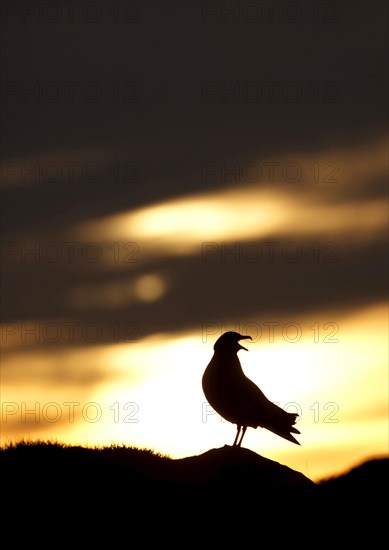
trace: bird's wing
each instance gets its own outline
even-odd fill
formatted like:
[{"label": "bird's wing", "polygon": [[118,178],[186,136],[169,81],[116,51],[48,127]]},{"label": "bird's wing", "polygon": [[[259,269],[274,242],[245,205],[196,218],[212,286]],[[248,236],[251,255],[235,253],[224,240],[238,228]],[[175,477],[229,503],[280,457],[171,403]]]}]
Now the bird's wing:
[{"label": "bird's wing", "polygon": [[248,413],[250,417],[249,425],[254,425],[263,427],[284,438],[299,444],[297,440],[292,436],[290,432],[298,434],[300,433],[297,429],[293,427],[298,417],[298,413],[289,413],[268,399],[260,389],[250,379],[246,378],[246,401]]},{"label": "bird's wing", "polygon": [[270,410],[272,410],[273,404],[265,395],[256,384],[249,379],[246,376],[242,385],[242,392],[241,399],[244,404],[248,414],[253,421],[256,418],[266,418]]}]

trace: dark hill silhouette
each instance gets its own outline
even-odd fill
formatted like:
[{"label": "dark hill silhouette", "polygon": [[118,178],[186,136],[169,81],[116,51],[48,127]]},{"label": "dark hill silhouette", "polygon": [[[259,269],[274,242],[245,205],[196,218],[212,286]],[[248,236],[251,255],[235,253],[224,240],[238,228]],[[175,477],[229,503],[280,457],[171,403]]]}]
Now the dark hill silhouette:
[{"label": "dark hill silhouette", "polygon": [[269,534],[278,542],[292,540],[317,542],[317,535],[310,539],[312,529],[320,534],[320,540],[330,542],[334,536],[360,540],[363,535],[370,537],[370,541],[384,534],[385,523],[379,497],[384,494],[389,458],[373,459],[340,476],[316,483],[294,470],[244,448],[229,446],[211,450],[196,456],[176,460],[149,450],[122,446],[99,448],[74,447],[55,443],[20,443],[1,449],[2,501],[7,504],[3,519],[3,525],[25,527],[17,535],[21,537],[32,529],[51,530],[72,541],[76,528],[80,530],[77,540],[80,545],[83,536],[89,544],[100,541],[101,537],[108,536],[130,543],[136,534],[141,535],[143,541],[163,543],[174,541],[180,532],[182,546],[187,546],[189,539],[202,544],[205,530],[217,545],[230,542],[239,534],[238,539]]}]

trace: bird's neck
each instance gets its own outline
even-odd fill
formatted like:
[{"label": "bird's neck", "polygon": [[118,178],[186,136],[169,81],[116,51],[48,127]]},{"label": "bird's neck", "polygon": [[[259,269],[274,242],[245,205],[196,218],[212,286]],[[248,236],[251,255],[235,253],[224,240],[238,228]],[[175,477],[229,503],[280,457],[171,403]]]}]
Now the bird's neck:
[{"label": "bird's neck", "polygon": [[215,353],[215,359],[217,359],[218,364],[220,364],[224,371],[229,370],[235,372],[243,373],[243,372],[238,356],[236,352],[228,352],[220,351]]}]

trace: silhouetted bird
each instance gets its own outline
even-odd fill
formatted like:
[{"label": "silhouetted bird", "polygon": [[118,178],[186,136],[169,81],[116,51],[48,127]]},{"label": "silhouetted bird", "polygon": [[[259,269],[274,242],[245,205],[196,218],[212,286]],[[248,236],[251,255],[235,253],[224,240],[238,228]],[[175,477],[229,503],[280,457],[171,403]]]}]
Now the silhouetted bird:
[{"label": "silhouetted bird", "polygon": [[233,445],[241,446],[244,435],[248,427],[256,428],[261,427],[269,430],[283,438],[300,445],[290,432],[297,434],[301,433],[293,427],[299,414],[295,413],[289,413],[267,399],[263,393],[243,372],[237,353],[241,349],[248,350],[238,343],[243,339],[252,339],[251,336],[245,336],[235,332],[226,332],[214,343],[214,354],[205,371],[202,378],[202,385],[204,393],[209,403],[215,411],[228,421],[237,425],[237,433]]}]

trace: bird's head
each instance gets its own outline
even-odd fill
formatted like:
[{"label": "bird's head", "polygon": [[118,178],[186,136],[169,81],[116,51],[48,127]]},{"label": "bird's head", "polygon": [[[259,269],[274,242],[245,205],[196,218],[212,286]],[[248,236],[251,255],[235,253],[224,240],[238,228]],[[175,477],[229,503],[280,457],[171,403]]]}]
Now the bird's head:
[{"label": "bird's head", "polygon": [[244,346],[240,345],[239,341],[243,339],[252,339],[252,337],[247,335],[242,335],[236,332],[231,331],[223,333],[214,344],[214,351],[222,351],[234,353],[238,352],[241,349],[248,351]]}]

